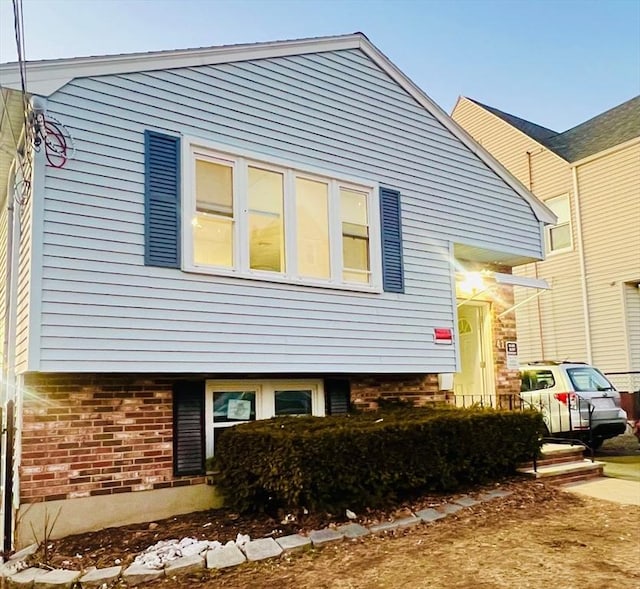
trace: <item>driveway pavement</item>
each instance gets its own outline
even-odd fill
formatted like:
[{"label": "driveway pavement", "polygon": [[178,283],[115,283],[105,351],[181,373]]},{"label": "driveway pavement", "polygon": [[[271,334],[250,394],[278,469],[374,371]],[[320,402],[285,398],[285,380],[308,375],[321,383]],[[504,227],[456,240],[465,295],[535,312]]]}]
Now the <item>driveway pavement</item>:
[{"label": "driveway pavement", "polygon": [[640,462],[636,461],[640,453],[637,439],[630,432],[606,441],[596,453],[596,460],[604,464],[604,476],[596,479],[569,484],[561,487],[565,490],[578,494],[627,505],[640,505]]},{"label": "driveway pavement", "polygon": [[589,496],[595,498],[614,502],[626,505],[633,505],[640,506],[640,482],[615,478],[602,477],[592,480],[564,485],[562,489],[576,494]]}]

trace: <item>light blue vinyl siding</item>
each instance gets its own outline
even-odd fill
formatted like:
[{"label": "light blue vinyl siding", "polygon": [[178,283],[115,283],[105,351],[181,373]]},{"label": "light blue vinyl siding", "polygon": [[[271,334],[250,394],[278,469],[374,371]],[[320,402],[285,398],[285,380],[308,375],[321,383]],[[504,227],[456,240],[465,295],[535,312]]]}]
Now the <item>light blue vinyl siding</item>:
[{"label": "light blue vinyl siding", "polygon": [[[358,49],[303,56],[75,80],[50,97],[48,110],[71,130],[77,153],[64,169],[47,169],[46,187],[40,371],[143,371],[234,373],[259,372],[452,372],[456,366],[453,347],[432,344],[433,327],[453,327],[454,307],[449,263],[450,241],[461,241],[489,249],[536,257],[541,252],[538,225],[530,207]],[[186,273],[173,269],[144,266],[144,131],[189,135],[336,173],[368,179],[401,191],[404,273],[404,293],[369,294]]]}]

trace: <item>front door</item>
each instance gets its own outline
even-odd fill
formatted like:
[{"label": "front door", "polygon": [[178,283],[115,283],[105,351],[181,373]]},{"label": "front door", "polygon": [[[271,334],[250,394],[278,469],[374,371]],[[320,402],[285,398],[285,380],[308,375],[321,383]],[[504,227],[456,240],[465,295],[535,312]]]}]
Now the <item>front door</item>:
[{"label": "front door", "polygon": [[465,303],[458,308],[458,330],[460,357],[460,372],[456,373],[454,380],[454,389],[456,397],[456,404],[460,406],[468,406],[474,403],[493,406],[495,399],[494,373],[491,349],[491,339],[490,308],[489,303],[472,301]]}]

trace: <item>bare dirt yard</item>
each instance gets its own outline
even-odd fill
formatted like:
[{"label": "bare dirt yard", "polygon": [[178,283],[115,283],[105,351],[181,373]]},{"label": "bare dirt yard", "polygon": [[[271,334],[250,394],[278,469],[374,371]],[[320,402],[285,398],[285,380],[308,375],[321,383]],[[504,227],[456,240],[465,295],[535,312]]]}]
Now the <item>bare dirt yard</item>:
[{"label": "bare dirt yard", "polygon": [[[233,588],[269,589],[277,588],[349,589],[353,588],[508,589],[551,587],[555,589],[596,589],[640,587],[640,508],[576,496],[532,480],[514,479],[499,486],[512,491],[512,495],[466,509],[437,522],[385,536],[368,537],[259,563],[250,563],[222,571],[205,571],[196,575],[163,579],[144,585],[150,589]],[[110,529],[52,542],[53,564],[71,566],[112,566],[117,558],[125,565],[140,551],[161,539],[186,537],[224,541],[235,538],[236,532],[249,533],[253,538],[304,531],[339,520],[333,516],[314,517],[284,525],[268,517],[249,519],[221,510],[171,518],[155,525],[143,524]],[[429,496],[401,506],[401,510],[437,505],[451,497]],[[394,515],[390,512],[369,512],[359,518],[363,524]]]}]

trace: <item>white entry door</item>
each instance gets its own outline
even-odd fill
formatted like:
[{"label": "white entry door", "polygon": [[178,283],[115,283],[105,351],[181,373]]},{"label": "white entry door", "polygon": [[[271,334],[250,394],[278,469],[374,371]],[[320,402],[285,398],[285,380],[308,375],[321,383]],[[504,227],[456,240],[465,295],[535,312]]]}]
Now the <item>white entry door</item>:
[{"label": "white entry door", "polygon": [[495,390],[494,379],[494,372],[491,349],[491,341],[490,308],[488,303],[472,301],[464,304],[458,308],[458,331],[461,369],[454,377],[454,389],[456,396],[456,404],[460,406],[468,406],[475,403],[493,406]]}]

